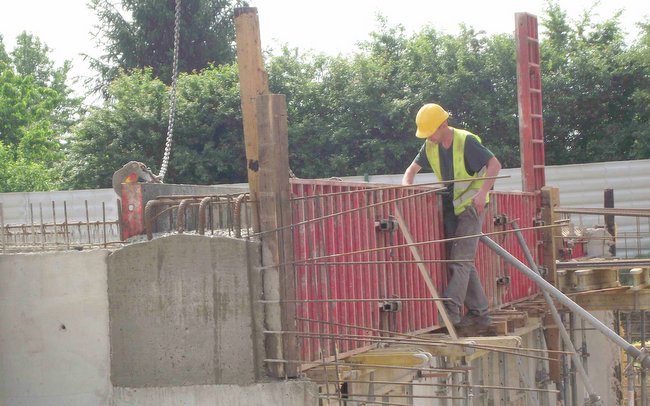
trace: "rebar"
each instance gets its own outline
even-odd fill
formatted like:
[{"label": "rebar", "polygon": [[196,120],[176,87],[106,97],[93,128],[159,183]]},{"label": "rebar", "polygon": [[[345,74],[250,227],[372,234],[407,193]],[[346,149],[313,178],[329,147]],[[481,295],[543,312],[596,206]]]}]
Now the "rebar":
[{"label": "rebar", "polygon": [[260,236],[271,233],[280,231],[285,229],[294,228],[298,226],[324,220],[330,218],[368,209],[373,207],[382,206],[387,204],[428,194],[441,190],[443,189],[432,189],[427,191],[421,192],[406,196],[363,206],[330,214],[300,222],[295,223],[269,230],[262,231],[252,234],[254,236]]},{"label": "rebar", "polygon": [[[354,379],[344,380],[346,379],[335,381],[341,383],[345,382],[350,383],[371,383],[392,385],[417,386],[434,386],[447,387],[466,388],[471,387],[471,388],[494,389],[502,389],[502,386],[475,384],[460,384],[438,383],[410,382],[394,381],[372,380],[362,380],[355,378]],[[528,392],[538,392],[557,393],[560,391],[553,389],[528,388],[514,387],[507,387],[507,389],[514,390],[518,390]],[[466,372],[466,369],[462,370]]]},{"label": "rebar", "polygon": [[[387,190],[394,190],[403,189],[426,186],[443,185],[456,182],[453,180],[449,180],[447,181],[440,181],[424,183],[420,183],[412,185],[399,185],[395,184],[391,185],[374,187],[370,184],[354,185],[350,187],[362,187],[363,189],[352,190],[322,194],[295,197],[290,200],[294,201],[305,200],[313,198],[328,197],[357,193],[363,193]],[[477,177],[476,180],[498,179],[509,178],[509,175],[498,175],[500,176],[486,177]],[[327,188],[330,185],[320,185]]]},{"label": "rebar", "polygon": [[[563,351],[539,350],[528,348],[499,346],[482,344],[478,344],[452,340],[436,340],[423,338],[416,335],[404,333],[398,333],[391,331],[373,328],[320,320],[308,319],[296,317],[296,320],[310,322],[328,324],[360,330],[371,331],[380,334],[386,334],[403,337],[405,339],[401,339],[400,343],[406,343],[406,339],[418,340],[417,344],[427,344],[431,345],[442,344],[446,346],[450,345],[454,345],[486,350],[488,351],[512,353],[513,354],[526,356],[526,354],[514,351],[507,351],[510,350],[518,350],[535,352],[536,351],[542,352],[567,353]],[[545,360],[547,359],[543,357],[537,357]]]},{"label": "rebar", "polygon": [[633,217],[650,217],[650,209],[633,209],[611,208],[583,208],[561,207],[557,207],[553,209],[554,213],[565,214],[579,214],[602,215],[626,216]]},{"label": "rebar", "polygon": [[[419,246],[438,243],[446,243],[470,238],[474,238],[484,236],[489,236],[510,234],[515,232],[511,230],[506,230],[502,231],[498,231],[466,236],[424,241],[410,244],[401,244],[383,247],[373,248],[349,252],[339,253],[294,261],[290,263],[286,263],[272,264],[255,268],[261,271],[269,269],[273,269],[288,265],[295,264],[309,263],[313,261],[317,261],[349,255],[360,254],[375,252],[391,249],[407,248],[413,246]],[[555,225],[534,226],[532,227],[520,228],[521,231],[536,230],[540,230],[550,228],[559,227],[562,225]]]}]

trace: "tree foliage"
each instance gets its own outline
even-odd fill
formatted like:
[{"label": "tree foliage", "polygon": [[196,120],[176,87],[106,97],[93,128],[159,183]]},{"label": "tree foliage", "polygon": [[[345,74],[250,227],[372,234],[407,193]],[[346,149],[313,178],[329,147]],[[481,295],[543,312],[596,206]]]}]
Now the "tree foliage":
[{"label": "tree foliage", "polygon": [[[413,158],[422,142],[414,137],[416,112],[423,103],[439,102],[451,112],[450,125],[476,132],[507,168],[520,166],[515,43],[513,34],[489,35],[461,25],[459,35],[444,34],[429,26],[408,36],[402,26],[390,26],[380,17],[377,28],[353,55],[326,56],[284,47],[268,55],[266,66],[271,91],[287,95],[289,130],[290,163],[296,175],[307,178],[403,172]],[[650,115],[650,30],[647,22],[640,38],[628,46],[616,15],[599,22],[587,11],[578,22],[571,21],[557,4],[549,1],[541,32],[542,76],[546,161],[547,165],[609,160],[650,158],[650,131],[647,126]],[[125,68],[108,89],[105,105],[94,108],[73,131],[65,173],[66,187],[108,187],[114,171],[130,160],[144,161],[157,173],[164,148],[167,123],[169,86],[165,83],[164,72],[171,64],[142,59],[129,65],[119,42],[109,42],[114,53],[107,60]],[[172,155],[166,182],[203,184],[245,181],[245,156],[242,135],[237,65],[230,63],[181,74],[178,84],[178,106]],[[150,3],[131,1],[122,4],[135,15],[140,6],[152,18],[156,16]],[[124,27],[133,34],[133,44],[144,44],[146,24]],[[169,57],[170,47],[151,48],[146,52],[135,45],[131,49]],[[170,14],[172,1],[156,12]],[[0,60],[12,59],[0,46]],[[112,21],[105,29],[112,30],[119,24]],[[158,37],[171,30],[158,29]],[[157,67],[137,68],[155,62]],[[163,43],[151,38],[150,44]],[[31,75],[34,86],[38,75]]]},{"label": "tree foliage", "polygon": [[[100,86],[104,88],[123,71],[151,67],[153,76],[168,84],[171,82],[174,42],[175,12],[176,0],[123,0],[117,3],[110,0],[91,0],[90,5],[98,17],[99,22],[97,34],[98,44],[105,52],[101,57],[92,61],[92,66],[98,71],[100,78]],[[246,4],[243,0],[182,0],[181,5],[179,48],[179,72],[199,71],[211,65],[228,64],[235,60],[233,9]]]},{"label": "tree foliage", "polygon": [[[166,138],[168,110],[167,96],[169,88],[159,79],[155,78],[151,69],[145,69],[122,75],[110,85],[108,102],[104,106],[92,109],[85,120],[79,124],[71,141],[69,158],[64,173],[68,188],[107,187],[111,185],[112,174],[124,164],[132,160],[145,162],[156,174],[159,170]],[[165,181],[171,183],[192,183],[199,184],[232,183],[242,180],[245,176],[245,158],[241,121],[237,66],[232,64],[209,68],[193,74],[182,74],[178,81],[178,99],[171,159]]]},{"label": "tree foliage", "polygon": [[55,67],[49,56],[50,49],[37,38],[27,33],[22,33],[17,38],[13,51],[7,54],[0,37],[0,192],[44,190],[55,188],[59,185],[60,175],[57,169],[65,157],[61,145],[62,138],[74,122],[80,105],[80,100],[71,96],[71,90],[66,83],[67,75],[70,68],[69,61],[61,67]]},{"label": "tree foliage", "polygon": [[647,121],[643,124],[641,112],[647,111],[647,105],[639,95],[646,92],[650,86],[647,54],[648,46],[640,43],[632,49],[627,48],[618,20],[621,14],[616,14],[602,22],[594,22],[589,11],[577,22],[568,20],[566,15],[557,4],[549,4],[546,11],[547,16],[542,23],[546,30],[546,39],[541,43],[546,147],[546,159],[549,164],[577,163],[650,157],[639,143],[639,138],[647,137]]},{"label": "tree foliage", "polygon": [[279,56],[272,57],[269,63],[271,91],[287,94],[289,113],[291,162],[297,176],[320,177],[402,172],[415,155],[422,141],[413,137],[415,113],[424,102],[438,101],[452,112],[452,124],[473,131],[482,136],[487,145],[494,149],[506,164],[517,164],[518,158],[516,103],[516,77],[513,39],[506,36],[489,37],[466,28],[459,37],[441,34],[430,27],[408,38],[401,26],[389,27],[381,18],[380,27],[361,47],[361,51],[350,58],[302,55],[298,51],[285,48]]}]

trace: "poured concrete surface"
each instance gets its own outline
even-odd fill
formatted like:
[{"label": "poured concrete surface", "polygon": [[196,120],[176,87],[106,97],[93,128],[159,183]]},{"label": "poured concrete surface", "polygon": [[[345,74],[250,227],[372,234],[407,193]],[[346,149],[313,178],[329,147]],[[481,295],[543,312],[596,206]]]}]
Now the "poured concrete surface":
[{"label": "poured concrete surface", "polygon": [[231,385],[216,385],[155,388],[116,388],[111,406],[175,406],[179,405],[188,406],[210,405],[241,406],[295,406],[318,405],[318,389],[316,383],[305,381],[287,381],[285,382],[276,382],[262,383],[245,386]]},{"label": "poured concrete surface", "polygon": [[108,310],[106,268],[107,250],[95,250],[84,252],[73,251],[52,253],[0,255],[0,405],[107,405],[111,396],[108,329]]},{"label": "poured concrete surface", "polygon": [[110,309],[111,373],[113,386],[136,388],[140,387],[181,386],[223,384],[247,385],[256,382],[263,368],[263,342],[261,333],[262,307],[257,301],[261,296],[258,272],[249,272],[250,266],[259,266],[259,244],[251,242],[223,237],[212,238],[194,235],[173,235],[143,243],[133,244],[113,253],[109,258],[108,286]]}]

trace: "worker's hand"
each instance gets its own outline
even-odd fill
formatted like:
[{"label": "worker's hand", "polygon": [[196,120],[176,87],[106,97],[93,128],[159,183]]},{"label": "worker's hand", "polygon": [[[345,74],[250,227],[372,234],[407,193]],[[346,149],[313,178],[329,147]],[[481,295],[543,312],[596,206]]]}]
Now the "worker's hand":
[{"label": "worker's hand", "polygon": [[487,196],[487,194],[479,191],[474,197],[472,201],[472,203],[475,209],[478,216],[481,217],[483,214],[485,208]]}]

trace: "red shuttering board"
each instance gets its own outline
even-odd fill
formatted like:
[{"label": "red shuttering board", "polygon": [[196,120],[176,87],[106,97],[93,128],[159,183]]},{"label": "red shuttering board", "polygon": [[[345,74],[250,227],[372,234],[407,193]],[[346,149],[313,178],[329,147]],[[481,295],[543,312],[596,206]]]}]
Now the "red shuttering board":
[{"label": "red shuttering board", "polygon": [[[398,204],[416,244],[424,261],[445,260],[445,252],[440,199],[430,186],[404,188],[396,186],[334,181],[292,180],[292,206],[296,276],[297,323],[301,336],[301,361],[310,362],[357,350],[375,344],[379,336],[430,330],[440,324],[431,296],[400,230],[389,225]],[[510,225],[494,225],[493,217],[505,215],[508,220],[516,220],[533,255],[537,258],[537,231],[525,230],[533,225],[536,202],[534,193],[494,193],[487,211],[483,232],[492,234],[494,240],[526,264],[525,256],[512,232],[506,234],[497,232],[511,229]],[[533,283],[517,270],[505,266],[499,257],[480,244],[476,262],[480,277],[493,308],[517,301],[537,292]],[[446,265],[442,262],[426,262],[426,267],[438,291],[442,296],[447,280]],[[510,284],[497,285],[497,279],[510,276]],[[382,228],[376,225],[385,220],[389,224]]]}]

